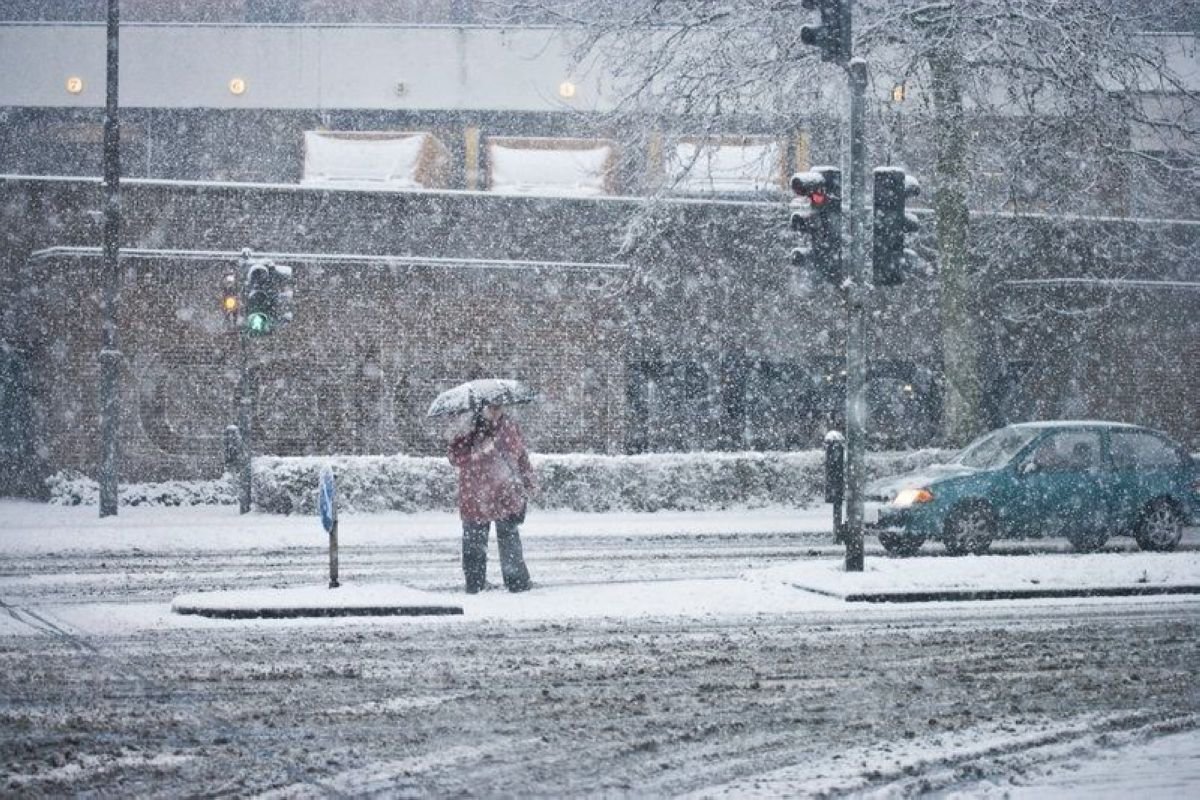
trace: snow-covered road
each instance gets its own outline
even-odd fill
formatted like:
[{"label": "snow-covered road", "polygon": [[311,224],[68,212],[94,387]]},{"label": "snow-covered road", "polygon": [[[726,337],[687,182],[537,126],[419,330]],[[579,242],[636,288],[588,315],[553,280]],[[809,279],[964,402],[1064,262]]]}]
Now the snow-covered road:
[{"label": "snow-covered road", "polygon": [[[1193,793],[1200,695],[1200,604],[1185,597],[865,607],[802,592],[767,577],[804,558],[836,558],[823,511],[766,510],[698,515],[535,515],[526,528],[527,553],[538,587],[526,596],[494,591],[461,600],[469,613],[459,618],[226,621],[172,615],[170,598],[187,591],[297,586],[321,581],[325,567],[322,532],[315,520],[238,514],[232,509],[122,509],[120,517],[98,520],[94,511],[3,502],[0,535],[0,699],[0,786],[7,795],[456,796],[742,796],[972,794],[1053,785],[1061,794],[1089,784],[1067,778],[1096,763],[1135,774],[1153,754],[1122,763],[1117,756],[1183,731],[1155,785],[1167,795]],[[343,519],[342,576],[348,582],[391,580],[438,592],[458,592],[457,529],[449,515],[362,515]]]}]

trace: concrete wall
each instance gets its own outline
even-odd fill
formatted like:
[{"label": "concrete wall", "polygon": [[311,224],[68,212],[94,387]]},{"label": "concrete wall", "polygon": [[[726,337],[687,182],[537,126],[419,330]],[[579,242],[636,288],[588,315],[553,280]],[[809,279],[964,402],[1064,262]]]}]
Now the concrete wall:
[{"label": "concrete wall", "polygon": [[[484,193],[328,191],[285,186],[127,181],[124,190],[125,248],[220,251],[208,257],[144,256],[127,260],[121,306],[127,445],[125,480],[211,475],[220,470],[220,432],[233,418],[236,347],[217,310],[222,277],[242,247],[287,255],[298,271],[296,323],[254,348],[260,388],[256,435],[265,453],[435,453],[441,443],[420,419],[429,400],[449,383],[483,374],[513,374],[534,380],[551,398],[528,427],[535,447],[543,451],[619,452],[653,447],[711,449],[813,446],[840,409],[845,314],[839,293],[790,267],[787,255],[794,242],[783,205],[504,197]],[[984,367],[993,423],[1052,416],[1096,416],[1151,425],[1200,446],[1197,304],[1199,225],[1122,221],[979,217],[972,221],[980,290],[974,308],[986,346]],[[97,305],[101,283],[96,258],[59,253],[29,259],[40,248],[99,244],[100,196],[97,181],[0,178],[0,290],[0,339],[18,389],[4,395],[11,430],[2,431],[4,485],[37,485],[34,476],[70,465],[88,470],[95,459]],[[880,374],[899,366],[927,397],[899,418],[873,418],[875,429],[909,445],[928,440],[899,438],[918,424],[936,426],[941,346],[936,275],[873,295],[871,357]],[[661,397],[671,370],[697,376],[685,402],[646,416],[647,380]],[[1069,277],[1157,280],[1138,289],[1124,282],[1067,290],[1019,281]],[[779,375],[781,399],[746,396],[760,367]],[[929,224],[915,244],[936,272]],[[571,265],[628,263],[630,270]]]},{"label": "concrete wall", "polygon": [[[612,107],[611,88],[602,83],[603,70],[572,67],[568,33],[551,28],[217,25],[151,25],[127,23],[121,29],[120,73],[122,106],[137,108],[282,109],[467,109],[501,111],[595,111]],[[104,24],[7,24],[0,25],[0,73],[7,75],[0,87],[0,106],[91,107],[104,106],[106,34]],[[575,87],[570,98],[560,95],[559,84],[569,80]],[[82,80],[81,91],[69,92],[66,83],[70,76]],[[242,81],[239,93],[230,89],[233,79]]]}]

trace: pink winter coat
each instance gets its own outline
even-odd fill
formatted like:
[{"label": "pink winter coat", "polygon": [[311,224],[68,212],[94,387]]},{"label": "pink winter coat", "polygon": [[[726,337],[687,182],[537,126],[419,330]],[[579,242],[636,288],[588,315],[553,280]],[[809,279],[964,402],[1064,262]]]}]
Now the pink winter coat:
[{"label": "pink winter coat", "polygon": [[459,469],[459,496],[460,516],[464,521],[479,522],[506,519],[520,514],[524,509],[527,495],[535,486],[533,472],[519,426],[505,414],[496,421],[492,435],[465,434],[453,439],[449,449],[449,461]]}]

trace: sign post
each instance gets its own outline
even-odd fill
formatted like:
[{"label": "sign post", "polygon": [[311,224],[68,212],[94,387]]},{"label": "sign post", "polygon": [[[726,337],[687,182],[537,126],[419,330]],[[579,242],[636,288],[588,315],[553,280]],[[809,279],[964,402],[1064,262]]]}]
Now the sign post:
[{"label": "sign post", "polygon": [[318,493],[318,507],[322,524],[329,537],[329,561],[330,577],[329,588],[336,588],[340,585],[338,579],[338,543],[337,532],[338,524],[336,483],[334,473],[330,466],[325,466],[320,473]]}]

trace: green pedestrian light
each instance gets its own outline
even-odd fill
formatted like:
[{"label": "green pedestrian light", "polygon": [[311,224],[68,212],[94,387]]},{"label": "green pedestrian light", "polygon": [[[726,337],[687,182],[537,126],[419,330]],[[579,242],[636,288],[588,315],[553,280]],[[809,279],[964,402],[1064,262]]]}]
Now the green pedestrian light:
[{"label": "green pedestrian light", "polygon": [[265,335],[271,332],[271,322],[270,318],[267,314],[260,312],[253,312],[247,315],[246,322],[247,331],[253,335]]}]

